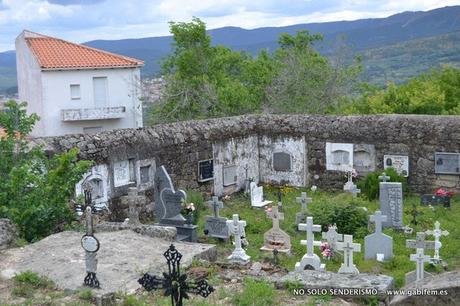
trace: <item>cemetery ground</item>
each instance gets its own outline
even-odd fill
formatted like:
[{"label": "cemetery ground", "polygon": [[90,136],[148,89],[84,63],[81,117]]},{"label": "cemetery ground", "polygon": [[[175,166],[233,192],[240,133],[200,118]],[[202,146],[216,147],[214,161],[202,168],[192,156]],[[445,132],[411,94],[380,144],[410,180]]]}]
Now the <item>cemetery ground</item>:
[{"label": "cemetery ground", "polygon": [[[263,241],[263,234],[272,227],[272,220],[267,217],[264,209],[251,208],[249,197],[241,192],[223,199],[224,207],[220,212],[221,216],[231,219],[233,213],[238,213],[241,220],[247,221],[246,236],[249,244],[245,250],[251,258],[251,263],[244,268],[225,264],[227,256],[231,253],[234,247],[231,243],[204,236],[204,217],[212,214],[212,209],[207,207],[198,193],[188,192],[188,201],[196,204],[200,209],[197,223],[199,227],[199,242],[217,245],[218,259],[215,264],[194,259],[188,273],[192,276],[206,275],[209,282],[217,290],[206,299],[190,295],[192,299],[185,301],[186,305],[291,305],[378,305],[377,299],[355,299],[350,302],[330,296],[293,296],[293,289],[299,284],[288,284],[287,290],[277,290],[271,281],[293,270],[295,265],[306,252],[306,247],[300,244],[300,240],[306,238],[305,232],[296,231],[295,216],[301,206],[296,200],[304,190],[314,200],[308,206],[308,215],[312,215],[315,224],[319,224],[321,207],[333,205],[345,206],[354,205],[368,216],[378,210],[379,206],[378,200],[368,201],[363,197],[353,198],[351,194],[342,192],[323,192],[318,190],[314,193],[307,189],[301,188],[283,187],[282,192],[284,220],[280,220],[280,227],[291,236],[291,255],[278,253],[278,265],[273,265],[273,253],[260,251]],[[397,289],[403,286],[405,273],[415,270],[415,263],[410,261],[408,256],[415,251],[406,247],[406,239],[415,239],[415,233],[432,229],[437,219],[441,224],[441,228],[450,232],[449,236],[441,238],[442,246],[440,253],[449,270],[460,270],[460,228],[457,223],[460,212],[460,198],[456,196],[452,197],[451,208],[440,206],[420,206],[420,196],[404,195],[404,224],[414,228],[413,233],[409,235],[392,229],[384,229],[384,233],[394,237],[394,258],[389,261],[364,260],[364,236],[374,231],[368,228],[367,222],[351,233],[343,232],[339,226],[338,232],[344,234],[353,234],[353,241],[362,244],[362,251],[354,254],[354,262],[361,273],[382,274],[394,277]],[[13,279],[0,284],[0,305],[94,305],[97,290],[84,289],[76,292],[59,291],[53,283],[32,273],[24,272]],[[162,296],[162,291],[146,292],[139,285],[139,290],[133,295],[115,293],[116,305],[170,305],[170,299]],[[343,259],[339,254],[330,260],[323,258],[317,246],[314,251],[326,265],[326,271],[337,272]],[[278,187],[264,186],[265,198],[277,205]],[[417,217],[417,225],[412,224],[411,209],[415,202],[420,213]],[[426,272],[439,273],[445,268],[440,265],[434,266],[426,264]],[[345,216],[343,222],[355,222],[352,216]],[[254,271],[254,262],[260,263],[259,268]],[[320,233],[315,233],[315,240],[320,240]],[[426,239],[433,240],[433,236]]]}]

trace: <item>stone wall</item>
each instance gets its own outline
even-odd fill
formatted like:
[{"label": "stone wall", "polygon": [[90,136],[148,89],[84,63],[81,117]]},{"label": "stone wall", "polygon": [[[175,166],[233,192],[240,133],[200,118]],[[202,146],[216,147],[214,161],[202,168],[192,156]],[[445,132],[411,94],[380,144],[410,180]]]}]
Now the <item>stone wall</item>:
[{"label": "stone wall", "polygon": [[[409,183],[413,190],[419,193],[432,192],[434,188],[441,186],[447,187],[452,190],[460,191],[459,175],[435,175],[434,152],[460,152],[460,118],[455,116],[420,116],[416,115],[356,116],[269,115],[249,115],[244,116],[158,125],[141,129],[127,129],[104,132],[94,135],[69,135],[60,137],[36,139],[36,142],[45,144],[48,150],[56,152],[65,151],[73,147],[81,148],[80,158],[93,160],[98,164],[108,165],[108,177],[107,185],[112,199],[126,193],[127,187],[140,185],[136,182],[120,187],[113,187],[113,164],[118,161],[133,160],[138,164],[142,161],[153,160],[155,166],[165,165],[175,185],[183,189],[191,189],[202,192],[222,194],[234,192],[244,185],[245,166],[249,168],[249,175],[263,182],[286,182],[293,185],[316,185],[320,188],[333,189],[341,189],[345,181],[344,172],[326,170],[325,142],[354,144],[355,148],[370,147],[375,169],[383,169],[383,155],[409,155]],[[272,153],[284,149],[292,151],[292,168],[290,173],[275,173],[271,159]],[[214,180],[198,183],[198,161],[214,159],[215,175],[220,176]],[[222,186],[222,168],[234,164],[237,177],[234,187]]]}]

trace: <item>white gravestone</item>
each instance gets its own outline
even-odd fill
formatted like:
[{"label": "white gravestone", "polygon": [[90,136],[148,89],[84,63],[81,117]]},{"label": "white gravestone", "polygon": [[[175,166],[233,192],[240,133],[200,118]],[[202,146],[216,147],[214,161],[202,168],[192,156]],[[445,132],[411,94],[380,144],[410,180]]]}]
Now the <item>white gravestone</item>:
[{"label": "white gravestone", "polygon": [[301,240],[301,244],[307,246],[307,253],[302,257],[301,261],[296,263],[295,268],[296,272],[300,272],[304,270],[312,270],[325,271],[325,264],[321,263],[319,256],[314,253],[314,246],[320,246],[322,241],[314,241],[314,232],[321,232],[321,225],[313,225],[313,217],[307,217],[307,222],[299,224],[298,227],[299,231],[306,231],[307,240]]},{"label": "white gravestone", "polygon": [[425,241],[426,234],[423,232],[418,232],[416,235],[416,240],[406,240],[406,248],[416,248],[416,254],[411,254],[410,259],[416,262],[416,270],[406,273],[406,285],[412,282],[421,280],[426,276],[432,276],[429,273],[424,271],[424,263],[430,261],[430,257],[425,255],[424,254],[425,249],[435,249],[435,241]]},{"label": "white gravestone", "polygon": [[339,251],[343,251],[344,255],[343,254],[344,260],[344,261],[339,270],[338,273],[342,273],[359,274],[359,272],[356,266],[354,265],[353,260],[353,252],[360,252],[361,250],[361,245],[357,243],[353,243],[353,236],[351,235],[344,235],[344,241],[342,242],[338,242],[337,245]]},{"label": "white gravestone", "polygon": [[306,192],[302,192],[301,195],[301,197],[296,197],[296,201],[301,204],[301,211],[297,213],[296,214],[296,225],[298,225],[305,219],[307,211],[308,205],[308,204],[312,202],[312,198],[308,197]]},{"label": "white gravestone", "polygon": [[[382,222],[385,222],[387,220],[387,216],[383,215],[380,211],[376,211],[375,214],[370,216],[370,221],[375,223],[375,232],[365,237],[364,241],[365,255],[365,259],[376,259],[378,254],[382,254],[378,256],[380,260],[390,260],[393,256],[393,238],[387,235],[382,232]],[[383,254],[383,259],[381,258]]]},{"label": "white gravestone", "polygon": [[384,181],[379,183],[379,192],[380,210],[382,214],[387,216],[387,221],[383,222],[383,227],[391,227],[401,229],[404,227],[403,222],[403,200],[402,183],[396,182],[386,182],[386,180],[391,179],[384,172],[381,177],[379,175],[379,180]]},{"label": "white gravestone", "polygon": [[227,220],[227,224],[230,234],[234,236],[235,242],[235,248],[231,255],[228,258],[229,262],[238,264],[245,265],[249,262],[250,258],[242,247],[242,242],[241,237],[244,235],[246,223],[244,220],[239,220],[238,214],[233,214],[233,220]]},{"label": "white gravestone", "polygon": [[272,203],[272,201],[264,201],[263,196],[263,188],[261,185],[259,188],[255,182],[251,182],[250,184],[251,202],[251,206],[254,207],[262,207],[264,206]]},{"label": "white gravestone", "polygon": [[427,235],[434,236],[435,240],[435,244],[434,255],[433,260],[436,262],[440,262],[441,260],[439,253],[440,248],[442,247],[442,243],[440,242],[440,238],[443,236],[448,236],[449,232],[445,230],[441,230],[439,221],[435,221],[435,227],[433,230],[429,230],[425,231],[426,236]]},{"label": "white gravestone", "polygon": [[322,238],[328,242],[330,248],[334,251],[337,251],[337,242],[342,241],[343,241],[343,235],[337,233],[337,227],[335,224],[328,227],[328,231],[322,233]]},{"label": "white gravestone", "polygon": [[282,230],[279,225],[279,221],[284,219],[284,214],[279,212],[277,206],[273,206],[269,212],[267,212],[267,216],[272,219],[273,224],[271,229],[264,234],[264,246],[260,249],[266,251],[272,251],[275,249],[281,252],[286,253],[290,253],[291,244],[290,241],[290,236]]}]

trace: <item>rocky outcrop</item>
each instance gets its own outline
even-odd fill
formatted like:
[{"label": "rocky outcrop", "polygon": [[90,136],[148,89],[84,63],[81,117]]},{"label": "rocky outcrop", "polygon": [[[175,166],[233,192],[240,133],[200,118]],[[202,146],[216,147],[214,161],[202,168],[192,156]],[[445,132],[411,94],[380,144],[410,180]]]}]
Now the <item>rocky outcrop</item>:
[{"label": "rocky outcrop", "polygon": [[405,294],[398,295],[393,298],[390,305],[399,306],[424,306],[447,305],[460,305],[460,271],[453,271],[425,278],[423,280],[409,284],[400,290]]},{"label": "rocky outcrop", "polygon": [[11,246],[18,237],[18,232],[16,228],[12,222],[8,219],[4,218],[0,219],[0,250],[5,249]]}]

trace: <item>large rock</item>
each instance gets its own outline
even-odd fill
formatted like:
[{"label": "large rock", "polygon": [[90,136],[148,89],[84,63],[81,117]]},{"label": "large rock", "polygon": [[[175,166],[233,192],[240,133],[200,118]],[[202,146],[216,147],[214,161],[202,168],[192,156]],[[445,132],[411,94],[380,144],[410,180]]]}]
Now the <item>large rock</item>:
[{"label": "large rock", "polygon": [[1,219],[0,220],[0,250],[8,248],[18,237],[18,233],[16,228],[12,222],[8,219],[3,218]]},{"label": "large rock", "polygon": [[175,227],[171,227],[155,225],[145,224],[141,224],[134,226],[124,222],[103,222],[96,225],[96,232],[110,232],[124,230],[133,230],[134,232],[154,238],[159,238],[171,241],[176,239],[177,235],[177,230]]},{"label": "large rock", "polygon": [[[97,277],[101,284],[101,288],[95,292],[99,295],[119,291],[132,293],[141,286],[137,282],[143,273],[148,272],[158,275],[167,270],[166,260],[163,255],[170,245],[171,241],[141,235],[129,230],[97,233],[95,235],[102,245],[97,254],[98,263],[97,272]],[[85,267],[85,253],[80,244],[82,233],[72,232],[62,232],[50,236],[33,244],[20,248],[11,249],[4,251],[0,265],[0,278],[10,278],[23,271],[30,270],[53,280],[60,289],[76,290],[81,287],[86,274]],[[183,255],[181,264],[184,268],[191,264],[193,258],[204,258],[208,259],[216,255],[216,249],[214,245],[194,243],[173,242],[177,249]]]},{"label": "large rock", "polygon": [[406,294],[395,296],[390,305],[396,305],[400,306],[405,305],[429,306],[440,305],[460,305],[460,271],[453,271],[425,278],[423,280],[416,282],[410,284],[401,289]]}]

